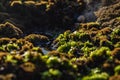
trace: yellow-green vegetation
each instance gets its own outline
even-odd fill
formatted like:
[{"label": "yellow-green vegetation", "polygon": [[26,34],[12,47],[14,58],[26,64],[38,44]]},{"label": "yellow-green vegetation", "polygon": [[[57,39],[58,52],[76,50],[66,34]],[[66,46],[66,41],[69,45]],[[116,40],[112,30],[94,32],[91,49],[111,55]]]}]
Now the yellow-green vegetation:
[{"label": "yellow-green vegetation", "polygon": [[95,74],[91,76],[87,76],[82,79],[83,80],[108,80],[109,76],[107,73],[101,73],[99,74]]},{"label": "yellow-green vegetation", "polygon": [[[116,66],[119,65],[119,59],[120,61],[119,54],[120,53],[119,46],[119,40],[114,41],[113,39],[115,38],[119,38],[119,28],[112,30],[112,29],[108,27],[103,27],[105,28],[100,27],[100,24],[92,22],[88,23],[80,24],[78,29],[76,31],[70,32],[72,31],[67,31],[62,34],[61,34],[54,40],[53,45],[54,43],[56,47],[58,52],[63,52],[61,53],[66,54],[75,58],[70,59],[72,60],[72,64],[75,64],[78,71],[80,71],[81,75],[80,76],[82,77],[77,77],[78,80],[108,80],[110,76],[119,73],[116,71],[119,71],[117,67],[116,69]],[[91,73],[91,70],[95,71],[97,71],[93,69],[96,68],[97,68],[101,71],[100,72],[95,74]],[[83,71],[80,70],[79,67],[82,68]],[[96,28],[95,30],[91,28]],[[111,70],[110,71],[107,69],[111,69]],[[93,34],[94,32],[94,36]],[[114,68],[112,69],[110,68]],[[84,60],[81,60],[82,59]],[[85,76],[86,75],[88,76]]]},{"label": "yellow-green vegetation", "polygon": [[[73,27],[77,17],[81,14],[87,11],[83,11],[87,3],[84,2],[84,0],[0,0],[0,57],[0,80],[120,80],[120,32],[119,13],[120,13],[119,9],[120,3],[117,3],[114,5],[103,8],[105,13],[101,12],[95,22],[78,23],[78,26]],[[61,30],[67,30],[57,36],[57,37],[47,33],[47,31],[51,30],[56,32],[55,35],[62,31]],[[45,55],[43,51],[44,47],[49,49]],[[46,32],[45,34],[44,36],[44,32]]]},{"label": "yellow-green vegetation", "polygon": [[19,39],[13,38],[9,39],[11,38],[1,38],[0,41],[0,45],[1,43],[0,47],[0,51],[2,51],[12,53],[17,53],[21,54],[25,52],[26,51],[30,50],[31,51],[38,52],[42,53],[42,50],[38,47],[34,47],[32,43],[24,39]]},{"label": "yellow-green vegetation", "polygon": [[[111,28],[105,27],[107,28],[103,28],[97,23],[91,22],[93,23],[88,23],[80,24],[78,29],[74,31],[70,31],[70,30],[66,31],[62,34],[61,34],[53,41],[52,46],[53,46],[55,50],[50,50],[47,54],[43,54],[42,50],[40,47],[40,45],[46,46],[45,45],[51,46],[50,45],[45,43],[49,42],[49,38],[43,35],[37,34],[31,34],[20,39],[12,38],[0,38],[0,61],[2,70],[0,70],[1,73],[7,74],[11,73],[16,76],[15,79],[20,80],[25,80],[27,79],[32,80],[36,80],[40,79],[43,80],[47,80],[49,77],[49,80],[62,80],[60,79],[67,80],[107,80],[111,79],[120,74],[119,66],[120,64],[120,57],[119,55],[120,51],[119,46],[120,48],[119,40],[114,41],[115,38],[116,40],[116,36],[120,37],[119,33],[120,29],[118,28],[113,29],[115,30],[111,30]],[[96,28],[96,30],[95,30],[91,28]],[[87,27],[84,26],[87,25]],[[30,75],[32,76],[27,76]]]}]

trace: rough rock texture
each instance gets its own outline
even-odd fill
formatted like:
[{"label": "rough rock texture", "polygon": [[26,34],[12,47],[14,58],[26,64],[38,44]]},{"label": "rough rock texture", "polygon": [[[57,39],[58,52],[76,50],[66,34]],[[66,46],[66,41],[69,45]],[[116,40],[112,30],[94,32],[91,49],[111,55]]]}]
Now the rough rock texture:
[{"label": "rough rock texture", "polygon": [[20,38],[23,34],[23,32],[21,30],[11,23],[7,22],[3,23],[5,24],[0,24],[0,37],[4,37],[15,38]]},{"label": "rough rock texture", "polygon": [[98,17],[97,20],[101,25],[101,26],[106,27],[107,26],[112,27],[116,27],[120,26],[120,2],[118,3],[113,5],[107,6],[102,8],[96,12],[96,16]]},{"label": "rough rock texture", "polygon": [[[98,16],[98,14],[105,16],[106,18],[109,17],[104,15],[108,15],[104,13],[104,11],[108,12],[107,11],[105,11],[109,9],[110,11],[110,7],[107,7],[111,5],[111,9],[112,7],[112,5],[115,9],[115,6],[113,6],[115,4],[119,2],[120,2],[119,0],[84,0],[84,1],[86,4],[86,8],[85,8],[83,12],[82,10],[82,12],[78,18],[77,17],[78,22],[89,22],[96,21],[97,18],[100,18],[100,16]],[[97,11],[97,17],[96,14],[96,10]],[[103,13],[100,12],[101,10],[102,12]]]},{"label": "rough rock texture", "polygon": [[[0,80],[120,80],[120,0],[0,0]],[[77,27],[73,25],[77,22],[76,19],[78,19]],[[49,36],[48,32],[55,33]],[[61,33],[61,29],[62,31],[66,30],[64,33]],[[46,33],[44,37],[42,32]],[[60,35],[56,37],[56,34]],[[67,29],[72,29],[68,30]]]},{"label": "rough rock texture", "polygon": [[[73,26],[75,22],[77,17],[83,10],[85,6],[85,4],[83,0],[76,0],[72,1],[64,0],[66,1],[58,0],[49,0],[43,1],[45,0],[37,1],[30,1],[26,0],[20,1],[10,1],[4,0],[6,1],[1,1],[1,7],[2,5],[5,9],[2,10],[7,14],[2,14],[3,18],[1,16],[0,21],[2,22],[6,20],[7,19],[9,19],[14,22],[17,24],[24,26],[24,27],[20,28],[25,32],[27,33],[36,32],[34,31],[39,32],[39,31],[44,32],[47,30],[56,30],[63,29],[61,30],[71,29],[71,26]],[[5,15],[8,14],[9,16]],[[11,19],[12,17],[12,20]]]}]

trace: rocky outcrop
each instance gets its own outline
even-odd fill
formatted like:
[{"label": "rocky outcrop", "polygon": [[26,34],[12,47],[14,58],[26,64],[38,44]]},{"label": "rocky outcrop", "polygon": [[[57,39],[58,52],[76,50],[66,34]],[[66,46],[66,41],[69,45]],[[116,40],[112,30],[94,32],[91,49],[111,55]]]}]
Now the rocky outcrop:
[{"label": "rocky outcrop", "polygon": [[5,24],[0,24],[0,37],[4,37],[15,38],[20,38],[23,34],[23,32],[17,27],[11,23],[7,22],[3,23]]},{"label": "rocky outcrop", "polygon": [[110,27],[116,27],[120,26],[120,17],[119,19],[120,15],[120,2],[118,3],[113,5],[107,6],[102,8],[96,12],[97,20],[101,25],[103,27],[109,26]]},{"label": "rocky outcrop", "polygon": [[[40,1],[28,1],[24,0],[22,1],[1,1],[1,2],[6,9],[5,10],[6,13],[10,15],[10,19],[11,18],[15,20],[14,22],[18,22],[16,23],[25,27],[21,29],[23,30],[23,31],[27,33],[35,32],[36,31],[45,32],[47,30],[60,30],[58,31],[62,30],[71,29],[71,26],[73,26],[75,22],[77,17],[83,10],[85,6],[85,4],[83,0],[80,0],[68,1],[67,0],[63,1],[50,0],[42,1],[44,0]],[[5,16],[5,19],[1,18],[0,19],[2,19],[1,22],[5,20],[6,18]],[[7,19],[9,19],[8,17]],[[5,3],[7,4],[4,4]]]},{"label": "rocky outcrop", "polygon": [[[0,16],[0,80],[120,80],[120,3],[116,3],[117,1],[120,2],[119,0],[0,0],[0,11],[1,9]],[[75,29],[73,25],[78,17],[79,23],[75,27]],[[61,33],[61,29],[63,31],[67,29],[72,29]],[[49,32],[54,33],[49,36]],[[59,35],[56,39],[56,34]],[[45,36],[42,34],[46,33]]]},{"label": "rocky outcrop", "polygon": [[[84,10],[77,19],[78,22],[92,22],[97,20],[97,18],[98,18],[102,19],[100,17],[102,16],[98,16],[99,14],[104,16],[107,18],[109,16],[105,16],[107,15],[107,13],[109,14],[111,13],[107,12],[109,10],[110,11],[111,10],[110,7],[107,7],[111,5],[111,9],[114,4],[115,6],[115,4],[120,2],[119,0],[84,0],[84,1],[86,4],[86,8]],[[113,11],[114,13],[114,8]],[[103,12],[100,12],[101,11]]]},{"label": "rocky outcrop", "polygon": [[27,36],[25,36],[25,40],[26,40],[32,43],[36,46],[44,46],[49,42],[49,38],[46,36],[38,34],[31,34]]}]

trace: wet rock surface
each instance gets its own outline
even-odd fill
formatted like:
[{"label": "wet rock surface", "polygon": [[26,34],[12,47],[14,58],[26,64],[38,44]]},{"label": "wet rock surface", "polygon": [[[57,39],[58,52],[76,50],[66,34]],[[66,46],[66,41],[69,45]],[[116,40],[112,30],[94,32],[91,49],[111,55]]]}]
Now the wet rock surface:
[{"label": "wet rock surface", "polygon": [[22,37],[23,33],[20,29],[11,23],[7,22],[3,23],[5,24],[0,24],[0,37],[2,38],[3,37],[14,38],[18,38]]}]

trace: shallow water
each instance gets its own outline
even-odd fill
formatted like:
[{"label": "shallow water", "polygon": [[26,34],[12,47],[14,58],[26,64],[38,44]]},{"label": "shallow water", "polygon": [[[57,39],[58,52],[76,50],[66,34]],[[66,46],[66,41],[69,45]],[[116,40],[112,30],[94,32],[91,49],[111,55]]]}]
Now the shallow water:
[{"label": "shallow water", "polygon": [[41,47],[43,54],[48,54],[46,53],[50,52],[47,48]]}]

